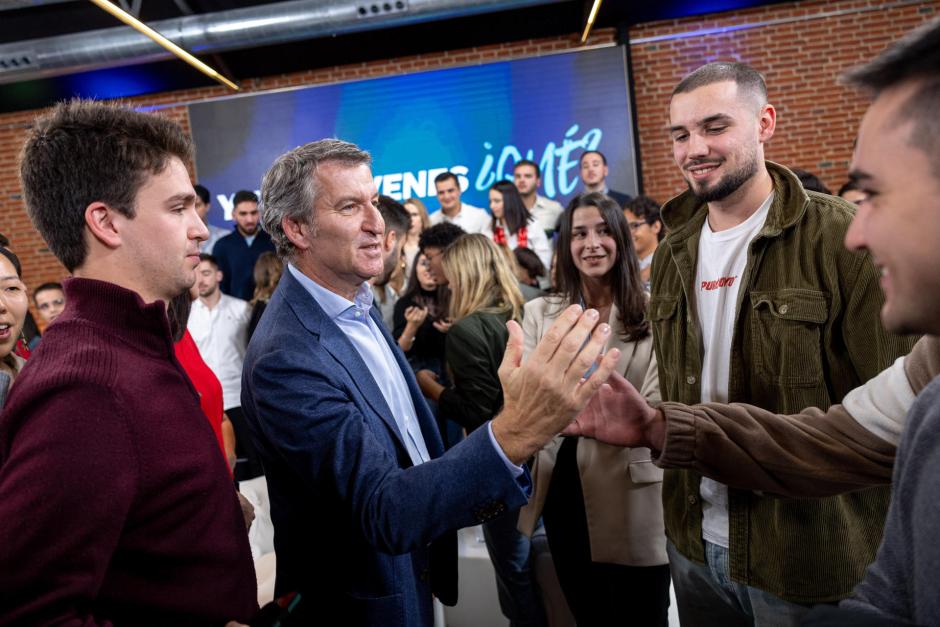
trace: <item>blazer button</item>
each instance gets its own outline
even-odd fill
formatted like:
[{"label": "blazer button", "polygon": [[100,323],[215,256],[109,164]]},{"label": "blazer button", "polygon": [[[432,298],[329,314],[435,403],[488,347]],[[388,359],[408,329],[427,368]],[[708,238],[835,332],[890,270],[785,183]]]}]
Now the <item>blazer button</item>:
[{"label": "blazer button", "polygon": [[779,310],[780,314],[786,315],[788,311],[789,308],[787,304],[785,304],[781,306]]},{"label": "blazer button", "polygon": [[689,375],[686,380],[688,385],[694,385],[696,381],[696,377],[691,375]]},{"label": "blazer button", "polygon": [[698,498],[697,496],[693,494],[689,494],[688,497],[688,502],[690,505],[694,505],[698,502]]}]

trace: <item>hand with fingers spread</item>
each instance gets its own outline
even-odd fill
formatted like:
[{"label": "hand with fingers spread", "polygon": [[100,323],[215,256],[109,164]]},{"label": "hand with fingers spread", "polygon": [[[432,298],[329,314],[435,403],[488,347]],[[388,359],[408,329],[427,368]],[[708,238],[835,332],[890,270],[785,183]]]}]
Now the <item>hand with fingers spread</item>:
[{"label": "hand with fingers spread", "polygon": [[615,371],[607,380],[570,425],[562,432],[564,435],[590,437],[607,444],[618,446],[633,447],[642,446],[657,450],[662,450],[665,436],[665,419],[662,412],[649,406],[646,400],[628,380]]},{"label": "hand with fingers spread", "polygon": [[582,311],[578,305],[572,305],[558,318],[530,355],[525,364],[521,364],[523,352],[523,331],[514,321],[508,322],[509,340],[499,372],[504,396],[504,409],[492,422],[494,436],[508,458],[516,464],[521,464],[570,423],[607,379],[617,364],[619,353],[615,348],[602,357],[587,380],[582,379],[594,364],[609,339],[610,327],[606,324],[598,324],[598,313],[594,310]]}]

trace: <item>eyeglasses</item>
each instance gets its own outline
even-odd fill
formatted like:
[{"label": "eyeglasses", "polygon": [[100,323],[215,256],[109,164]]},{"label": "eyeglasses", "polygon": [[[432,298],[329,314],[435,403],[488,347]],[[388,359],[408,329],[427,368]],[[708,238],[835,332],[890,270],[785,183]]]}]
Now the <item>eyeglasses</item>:
[{"label": "eyeglasses", "polygon": [[634,231],[638,229],[642,226],[647,224],[647,222],[641,220],[639,221],[630,221],[629,220],[628,225],[631,231]]}]

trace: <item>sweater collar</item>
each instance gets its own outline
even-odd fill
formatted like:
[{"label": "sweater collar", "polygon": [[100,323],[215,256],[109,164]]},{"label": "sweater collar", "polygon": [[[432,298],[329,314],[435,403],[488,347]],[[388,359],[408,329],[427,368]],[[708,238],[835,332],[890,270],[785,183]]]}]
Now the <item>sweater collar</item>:
[{"label": "sweater collar", "polygon": [[149,353],[164,355],[172,354],[173,350],[165,304],[161,299],[147,305],[136,292],[109,282],[84,278],[70,278],[65,280],[63,287],[66,297],[66,307],[56,321],[56,325],[68,322],[80,322],[98,327],[111,336],[116,337]]}]

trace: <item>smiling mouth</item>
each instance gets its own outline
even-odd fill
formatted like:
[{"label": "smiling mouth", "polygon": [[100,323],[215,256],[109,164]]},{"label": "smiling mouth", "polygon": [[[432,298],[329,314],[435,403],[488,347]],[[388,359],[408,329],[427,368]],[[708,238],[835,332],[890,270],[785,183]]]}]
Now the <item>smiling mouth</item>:
[{"label": "smiling mouth", "polygon": [[686,169],[692,177],[697,179],[706,177],[719,167],[720,163],[708,163],[706,164],[698,164],[686,167]]}]

